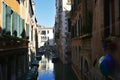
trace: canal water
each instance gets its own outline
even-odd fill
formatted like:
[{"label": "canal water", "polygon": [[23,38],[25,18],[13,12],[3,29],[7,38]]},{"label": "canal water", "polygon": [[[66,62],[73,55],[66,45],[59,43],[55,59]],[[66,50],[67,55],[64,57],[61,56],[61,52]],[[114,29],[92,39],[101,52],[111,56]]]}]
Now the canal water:
[{"label": "canal water", "polygon": [[39,65],[38,72],[39,72],[38,76],[38,80],[78,80],[76,76],[73,71],[69,65],[63,64],[59,61],[55,63],[52,62],[51,55],[46,55],[48,56],[43,55],[41,61],[40,60]]}]

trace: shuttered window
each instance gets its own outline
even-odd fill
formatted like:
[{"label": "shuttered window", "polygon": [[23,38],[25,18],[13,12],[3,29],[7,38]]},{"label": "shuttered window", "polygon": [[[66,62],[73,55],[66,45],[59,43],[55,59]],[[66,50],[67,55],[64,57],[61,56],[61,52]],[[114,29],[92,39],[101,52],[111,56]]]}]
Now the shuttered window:
[{"label": "shuttered window", "polygon": [[2,12],[3,10],[2,15],[2,32],[4,35],[6,28],[6,7],[7,7],[5,3],[3,3],[3,5]]},{"label": "shuttered window", "polygon": [[17,36],[17,21],[16,23],[17,19],[17,15],[14,11],[13,13],[12,18],[12,34],[15,36]]},{"label": "shuttered window", "polygon": [[20,37],[20,17],[17,13],[17,22],[16,20],[17,26],[17,34],[18,32],[17,37]]},{"label": "shuttered window", "polygon": [[7,9],[6,13],[7,11],[6,16],[6,34],[9,35],[11,34],[11,28],[12,24],[11,26],[11,21],[12,9],[11,11],[10,7],[7,6],[7,7],[6,11]]},{"label": "shuttered window", "polygon": [[2,34],[4,34],[16,36],[22,38],[24,35],[25,37],[24,23],[25,23],[24,19],[20,18],[20,15],[19,15],[15,12],[8,6],[4,3],[3,4],[2,11],[3,9],[2,14]]},{"label": "shuttered window", "polygon": [[3,2],[2,15],[2,34],[4,34],[11,35],[12,25],[12,18],[13,12],[9,6],[8,6],[4,3]]},{"label": "shuttered window", "polygon": [[24,38],[25,33],[24,35],[24,19],[21,19],[20,17],[20,29],[19,30],[21,39],[23,36]]},{"label": "shuttered window", "polygon": [[25,35],[25,31],[24,26],[25,22],[23,18],[22,20],[22,37],[23,39]]},{"label": "shuttered window", "polygon": [[20,29],[19,30],[20,34],[19,32],[21,38],[22,32],[22,19],[20,17]]}]

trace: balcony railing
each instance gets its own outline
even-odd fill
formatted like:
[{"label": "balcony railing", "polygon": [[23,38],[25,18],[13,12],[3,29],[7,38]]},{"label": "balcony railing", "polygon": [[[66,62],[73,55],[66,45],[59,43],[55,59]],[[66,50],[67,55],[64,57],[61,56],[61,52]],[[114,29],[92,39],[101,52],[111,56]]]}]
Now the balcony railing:
[{"label": "balcony railing", "polygon": [[19,38],[14,36],[6,35],[0,35],[0,49],[8,49],[19,48],[28,47],[28,41],[24,39]]}]

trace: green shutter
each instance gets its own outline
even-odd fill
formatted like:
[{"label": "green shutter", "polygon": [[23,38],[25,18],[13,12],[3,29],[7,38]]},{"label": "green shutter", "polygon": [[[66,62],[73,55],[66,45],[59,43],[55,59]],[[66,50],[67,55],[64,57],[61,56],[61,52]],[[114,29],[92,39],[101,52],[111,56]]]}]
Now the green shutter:
[{"label": "green shutter", "polygon": [[6,5],[7,4],[3,3],[2,12],[2,25],[3,35],[5,33],[6,25]]},{"label": "green shutter", "polygon": [[13,35],[17,36],[18,32],[17,34],[17,15],[14,11],[12,15],[12,31]]},{"label": "green shutter", "polygon": [[6,20],[7,18],[6,23],[6,30],[7,34],[10,34],[11,32],[11,11],[10,7],[7,6],[7,9]]},{"label": "green shutter", "polygon": [[21,38],[25,35],[24,26],[24,19],[20,19],[20,34]]},{"label": "green shutter", "polygon": [[24,24],[25,22],[23,18],[22,20],[22,38],[24,38],[25,34],[25,30],[24,27],[25,29]]},{"label": "green shutter", "polygon": [[22,31],[22,19],[20,17],[20,28],[19,32],[20,36],[21,37],[23,29]]},{"label": "green shutter", "polygon": [[17,26],[17,36],[20,37],[20,17],[21,16],[17,15],[17,22],[16,20]]}]

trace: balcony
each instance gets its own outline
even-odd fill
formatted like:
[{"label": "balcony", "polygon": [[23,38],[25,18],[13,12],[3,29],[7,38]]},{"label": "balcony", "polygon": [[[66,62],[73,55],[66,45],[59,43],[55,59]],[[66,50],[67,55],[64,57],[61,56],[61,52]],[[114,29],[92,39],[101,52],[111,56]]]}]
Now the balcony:
[{"label": "balcony", "polygon": [[28,45],[28,41],[24,39],[19,38],[14,36],[6,35],[0,35],[0,50],[14,49],[19,48],[25,48],[26,47],[27,49]]}]

